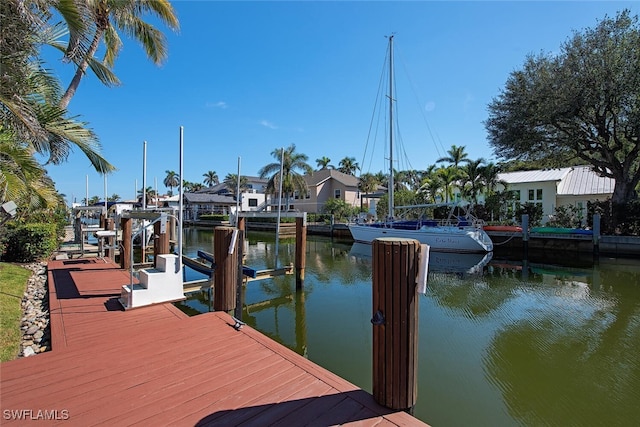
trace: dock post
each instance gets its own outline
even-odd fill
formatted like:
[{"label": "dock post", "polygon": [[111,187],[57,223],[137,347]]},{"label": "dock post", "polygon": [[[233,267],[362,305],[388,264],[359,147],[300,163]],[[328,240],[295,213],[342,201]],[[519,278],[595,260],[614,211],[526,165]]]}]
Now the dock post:
[{"label": "dock post", "polygon": [[523,257],[524,259],[528,259],[528,253],[529,231],[529,216],[528,214],[524,214],[523,213],[521,222],[522,230],[523,252]]},{"label": "dock post", "polygon": [[237,229],[230,227],[216,227],[214,230],[214,258],[216,262],[216,267],[214,273],[214,310],[230,313],[236,308],[236,289],[238,268],[237,261],[237,244],[239,243],[234,241],[238,235]]},{"label": "dock post", "polygon": [[601,218],[601,214],[593,214],[593,251],[594,259],[599,259],[599,244],[600,240]]},{"label": "dock post", "polygon": [[[115,251],[114,245],[117,238],[111,236],[106,239],[107,243],[107,247],[105,251],[105,256],[114,261]],[[115,224],[113,218],[108,218],[106,222],[106,229],[111,231],[115,230]]]},{"label": "dock post", "polygon": [[156,261],[157,255],[169,253],[169,234],[165,228],[164,233],[162,233],[162,225],[160,221],[154,223],[154,240],[153,244],[154,256],[154,266],[157,266]]},{"label": "dock post", "polygon": [[306,245],[307,223],[307,217],[305,212],[302,217],[296,217],[296,233],[295,258],[296,280],[296,289],[302,289],[304,282],[306,263]]},{"label": "dock post", "polygon": [[379,238],[374,240],[372,249],[373,315],[371,321],[373,325],[373,396],[378,403],[389,408],[411,411],[416,402],[417,394],[418,303],[417,298],[416,279],[419,269],[420,242],[413,239],[391,238]]},{"label": "dock post", "polygon": [[132,219],[122,217],[121,221],[122,239],[120,251],[120,265],[122,269],[129,270],[131,267],[131,257],[132,223]]},{"label": "dock post", "polygon": [[[243,274],[244,240],[244,229],[238,229],[238,235],[236,245],[237,272],[236,295],[235,311],[234,315],[238,320],[242,320],[242,311],[244,304],[244,293],[243,295],[244,288],[243,284],[244,280]],[[240,225],[239,220],[237,225]]]}]

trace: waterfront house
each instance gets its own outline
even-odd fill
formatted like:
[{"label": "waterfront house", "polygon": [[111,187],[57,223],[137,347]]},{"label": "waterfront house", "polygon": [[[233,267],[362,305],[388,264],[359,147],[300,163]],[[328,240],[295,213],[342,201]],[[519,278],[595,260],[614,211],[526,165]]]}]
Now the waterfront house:
[{"label": "waterfront house", "polygon": [[318,213],[322,212],[326,202],[331,199],[341,199],[351,206],[360,207],[361,199],[358,187],[359,179],[352,175],[346,174],[334,169],[322,169],[304,176],[308,189],[307,195],[303,196],[296,194],[290,201],[289,209],[303,212],[314,213]]},{"label": "waterfront house", "polygon": [[[612,196],[615,183],[614,179],[600,176],[589,166],[576,166],[564,168],[511,172],[498,174],[498,180],[507,184],[507,189],[516,192],[516,200],[523,204],[527,203],[542,204],[543,214],[542,222],[546,223],[553,214],[556,207],[572,205],[581,209],[585,219],[587,202],[599,200],[604,201]],[[504,187],[499,185],[498,190],[503,191]]]}]

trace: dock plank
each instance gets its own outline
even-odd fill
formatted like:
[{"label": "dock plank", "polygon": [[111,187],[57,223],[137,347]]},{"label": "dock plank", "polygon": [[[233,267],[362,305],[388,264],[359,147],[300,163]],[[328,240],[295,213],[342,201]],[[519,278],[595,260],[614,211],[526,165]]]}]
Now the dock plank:
[{"label": "dock plank", "polygon": [[[52,351],[35,356],[2,363],[0,404],[2,411],[33,411],[31,416],[42,410],[66,411],[70,420],[31,420],[39,425],[65,424],[70,425],[324,425],[332,424],[373,425],[425,425],[409,415],[379,406],[370,394],[247,326],[239,330],[233,328],[234,321],[228,314],[218,312],[189,317],[170,303],[124,311],[116,300],[121,286],[129,281],[129,274],[107,259],[52,260],[48,266],[52,343]],[[3,425],[28,425],[28,419],[3,419]]]}]

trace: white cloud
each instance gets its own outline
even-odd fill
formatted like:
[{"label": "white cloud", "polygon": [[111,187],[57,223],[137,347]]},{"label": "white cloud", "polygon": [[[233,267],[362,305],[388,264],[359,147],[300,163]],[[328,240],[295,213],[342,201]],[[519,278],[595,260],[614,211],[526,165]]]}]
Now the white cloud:
[{"label": "white cloud", "polygon": [[226,109],[228,106],[226,102],[222,101],[217,101],[219,102],[206,102],[205,106],[208,108],[215,108]]},{"label": "white cloud", "polygon": [[436,106],[434,101],[430,101],[425,104],[424,109],[426,112],[430,112],[435,110]]},{"label": "white cloud", "polygon": [[260,121],[259,124],[270,129],[277,129],[277,126],[271,122],[263,119],[263,120]]}]

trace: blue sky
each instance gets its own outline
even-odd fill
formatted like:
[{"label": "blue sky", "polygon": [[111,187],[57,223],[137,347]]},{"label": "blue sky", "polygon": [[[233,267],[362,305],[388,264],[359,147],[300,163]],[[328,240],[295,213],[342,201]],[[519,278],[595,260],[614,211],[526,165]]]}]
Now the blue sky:
[{"label": "blue sky", "polygon": [[[215,170],[221,180],[229,173],[236,173],[239,156],[242,175],[256,175],[261,167],[276,160],[270,153],[294,143],[298,152],[308,155],[308,163],[315,168],[317,159],[326,155],[336,167],[343,157],[354,157],[364,173],[386,170],[382,139],[368,136],[387,45],[386,36],[394,32],[400,148],[398,169],[427,169],[453,145],[464,145],[471,159],[495,160],[483,123],[487,116],[487,104],[499,93],[511,72],[521,67],[527,54],[556,52],[574,31],[596,26],[598,21],[625,8],[640,15],[640,2],[569,2],[449,1],[259,2],[173,1],[182,28],[178,34],[168,32],[169,58],[160,68],[150,63],[137,43],[127,39],[114,69],[123,84],[115,88],[104,87],[91,73],[84,78],[68,109],[99,134],[103,155],[119,169],[107,177],[107,194],[131,200],[143,181],[143,141],[147,141],[147,185],[165,194],[165,170],[179,171],[179,127],[184,126],[184,180],[201,183],[205,172]],[[87,175],[90,196],[104,197],[104,178],[93,171],[87,158],[76,149],[65,164],[46,167],[60,192],[66,194],[68,202],[85,198]],[[66,86],[74,70],[52,56],[48,62]]]}]

